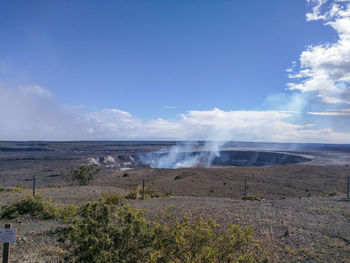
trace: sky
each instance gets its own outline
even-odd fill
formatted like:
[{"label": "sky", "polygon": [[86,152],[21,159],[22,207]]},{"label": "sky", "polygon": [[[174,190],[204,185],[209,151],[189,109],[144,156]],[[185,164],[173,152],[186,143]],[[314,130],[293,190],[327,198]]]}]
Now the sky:
[{"label": "sky", "polygon": [[89,1],[0,0],[0,140],[217,140],[295,142],[350,143],[350,0],[251,0],[239,1],[227,0],[213,1],[207,0]]}]

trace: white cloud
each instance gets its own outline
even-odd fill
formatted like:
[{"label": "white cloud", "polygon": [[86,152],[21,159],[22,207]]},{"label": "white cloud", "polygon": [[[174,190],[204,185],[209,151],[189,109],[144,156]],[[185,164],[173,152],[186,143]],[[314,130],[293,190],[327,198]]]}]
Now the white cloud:
[{"label": "white cloud", "polygon": [[350,112],[338,111],[333,111],[329,112],[308,112],[306,113],[310,115],[327,116],[350,116]]},{"label": "white cloud", "polygon": [[307,21],[317,20],[321,19],[325,19],[325,15],[323,15],[321,14],[321,10],[322,6],[329,0],[307,0],[307,3],[311,3],[315,5],[314,6],[312,9],[312,13],[307,13],[306,15]]},{"label": "white cloud", "polygon": [[50,91],[38,86],[32,86],[16,89],[0,86],[0,140],[66,140],[123,139],[198,140],[235,140],[258,141],[303,142],[350,142],[350,133],[336,133],[331,129],[314,129],[313,124],[301,125],[290,123],[287,119],[299,113],[292,111],[224,111],[217,108],[205,111],[190,111],[181,115],[176,120],[156,119],[145,122],[125,111],[118,109],[108,109],[89,111],[70,106],[60,105],[56,102],[55,97]]},{"label": "white cloud", "polygon": [[[301,80],[288,84],[290,90],[299,90],[303,92],[316,92],[317,96],[325,103],[345,103],[350,104],[350,1],[346,0],[336,0],[326,7],[327,0],[308,0],[308,2],[315,5],[311,12],[306,15],[308,21],[317,20],[321,20],[325,21],[325,25],[331,26],[338,34],[338,41],[334,43],[329,43],[322,45],[310,46],[300,55],[300,64],[301,66],[299,71],[289,75],[290,78]],[[327,11],[322,11],[325,7]],[[287,71],[292,73],[292,70]]]}]

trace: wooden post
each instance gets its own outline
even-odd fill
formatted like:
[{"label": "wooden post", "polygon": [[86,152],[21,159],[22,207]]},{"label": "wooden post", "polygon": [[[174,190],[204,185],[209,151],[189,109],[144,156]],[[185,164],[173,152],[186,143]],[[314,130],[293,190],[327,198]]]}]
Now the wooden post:
[{"label": "wooden post", "polygon": [[244,181],[244,202],[246,200],[247,194],[247,179],[245,176]]},{"label": "wooden post", "polygon": [[32,185],[33,189],[33,197],[35,197],[36,183],[36,176],[33,176],[33,187]]},{"label": "wooden post", "polygon": [[348,176],[347,179],[347,199],[350,199],[349,193],[350,191],[350,176]]},{"label": "wooden post", "polygon": [[145,181],[143,178],[142,185],[142,200],[144,200],[144,189],[145,185]]},{"label": "wooden post", "polygon": [[[9,253],[10,255],[9,243],[4,243],[3,246],[3,259],[2,263],[8,263],[9,261]],[[5,228],[11,228],[11,224],[5,224]]]}]

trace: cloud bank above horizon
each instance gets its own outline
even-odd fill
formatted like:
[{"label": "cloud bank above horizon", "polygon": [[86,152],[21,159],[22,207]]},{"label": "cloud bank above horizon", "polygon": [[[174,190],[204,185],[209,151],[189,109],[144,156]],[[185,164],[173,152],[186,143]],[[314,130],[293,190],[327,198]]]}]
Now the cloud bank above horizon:
[{"label": "cloud bank above horizon", "polygon": [[253,141],[298,142],[336,142],[341,143],[350,141],[350,133],[338,133],[329,128],[319,129],[313,129],[313,124],[299,125],[288,122],[289,118],[298,113],[290,111],[224,111],[217,108],[205,111],[191,111],[180,115],[178,119],[172,120],[158,119],[143,121],[127,112],[119,109],[104,109],[96,111],[87,111],[83,108],[64,105],[59,105],[51,92],[39,86],[30,86],[13,89],[0,86],[0,92],[4,95],[0,99],[0,117],[2,124],[0,131],[0,140],[107,140],[111,139],[122,140],[126,139],[133,140],[230,140]]},{"label": "cloud bank above horizon", "polygon": [[[290,103],[298,106],[290,108],[286,104],[284,109],[274,110],[222,110],[217,107],[209,110],[190,110],[173,119],[154,119],[146,121],[134,116],[128,112],[120,109],[108,108],[97,110],[93,110],[72,105],[63,105],[57,102],[55,95],[48,89],[37,84],[17,87],[0,83],[0,140],[181,140],[215,140],[293,142],[350,143],[350,132],[339,129],[336,125],[320,126],[313,122],[309,118],[330,118],[343,117],[349,124],[350,111],[348,107],[350,103],[350,0],[336,0],[330,2],[326,0],[307,0],[313,7],[311,13],[306,14],[307,21],[324,21],[325,26],[331,26],[338,35],[338,40],[333,43],[309,46],[301,54],[298,63],[293,61],[293,67],[287,70],[289,77],[294,82],[288,83],[288,92],[292,92]],[[311,94],[318,102],[322,109],[327,109],[332,106],[330,110],[319,110],[315,111],[307,109],[308,97],[300,99],[303,94]],[[164,106],[164,110],[175,109],[175,106]],[[276,95],[270,102],[274,99],[280,100]]]}]

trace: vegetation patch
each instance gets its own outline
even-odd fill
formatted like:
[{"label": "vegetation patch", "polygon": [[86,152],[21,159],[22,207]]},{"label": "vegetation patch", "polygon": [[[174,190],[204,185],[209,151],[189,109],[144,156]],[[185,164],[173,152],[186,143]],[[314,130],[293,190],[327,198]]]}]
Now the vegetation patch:
[{"label": "vegetation patch", "polygon": [[334,196],[338,194],[335,189],[330,190],[329,192],[323,193],[320,195],[323,197],[329,197]]},{"label": "vegetation patch", "polygon": [[[173,195],[173,193],[171,192],[164,193],[160,192],[155,188],[151,185],[147,185],[144,189],[144,199],[151,198],[168,197]],[[124,197],[127,199],[141,199],[142,197],[142,188],[136,188],[138,189],[133,189],[128,192]]]},{"label": "vegetation patch", "polygon": [[6,192],[17,191],[21,191],[27,189],[29,189],[21,184],[20,184],[14,187],[4,187],[0,186],[0,192]]},{"label": "vegetation patch", "polygon": [[186,214],[178,220],[171,209],[163,211],[154,223],[144,217],[145,210],[133,209],[119,195],[109,195],[96,202],[89,202],[81,208],[79,216],[75,217],[69,228],[60,239],[63,248],[67,251],[66,258],[67,262],[86,262],[97,263],[128,262],[151,262],[155,263],[166,262],[231,262],[267,262],[267,257],[253,238],[253,232],[249,227],[245,228],[230,224],[227,229],[222,227],[214,221]]},{"label": "vegetation patch", "polygon": [[72,205],[68,206],[61,207],[52,203],[51,200],[45,200],[41,196],[36,197],[32,197],[17,201],[11,204],[3,206],[0,213],[0,219],[12,219],[17,218],[24,215],[29,215],[36,218],[45,219],[62,218],[60,219],[66,220],[70,217],[77,215],[78,211],[77,207]]},{"label": "vegetation patch", "polygon": [[[247,194],[245,199],[247,200],[254,201],[260,201],[264,198],[261,197]],[[244,197],[243,198],[244,200]]]},{"label": "vegetation patch", "polygon": [[62,176],[69,185],[87,185],[93,180],[94,180],[97,173],[100,172],[101,168],[97,168],[93,166],[86,165],[82,165],[78,168],[74,169],[72,169],[69,174],[62,172],[61,173]]}]

